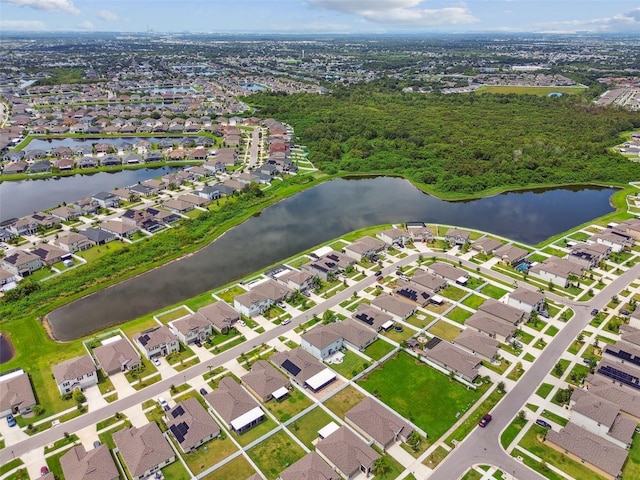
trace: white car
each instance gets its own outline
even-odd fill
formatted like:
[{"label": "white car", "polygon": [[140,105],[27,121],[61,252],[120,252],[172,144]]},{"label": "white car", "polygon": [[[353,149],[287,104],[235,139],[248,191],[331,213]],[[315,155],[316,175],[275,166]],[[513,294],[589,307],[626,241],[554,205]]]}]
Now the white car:
[{"label": "white car", "polygon": [[170,408],[166,400],[162,397],[158,397],[158,402],[163,409],[163,410],[167,411]]},{"label": "white car", "polygon": [[160,366],[160,361],[158,357],[154,357],[153,356],[152,361],[155,366]]},{"label": "white car", "polygon": [[240,320],[236,323],[239,323],[237,324],[243,327],[246,326],[246,323],[242,320]]}]

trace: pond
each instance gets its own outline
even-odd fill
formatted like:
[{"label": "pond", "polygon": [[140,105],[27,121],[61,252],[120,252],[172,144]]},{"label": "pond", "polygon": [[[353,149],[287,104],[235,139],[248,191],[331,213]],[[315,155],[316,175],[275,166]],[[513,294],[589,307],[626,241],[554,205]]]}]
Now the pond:
[{"label": "pond", "polygon": [[447,202],[426,194],[404,179],[390,177],[360,179],[338,179],[329,181],[281,201],[229,231],[208,246],[194,254],[76,301],[51,313],[49,318],[53,333],[60,340],[72,340],[101,329],[128,321],[226,284],[316,245],[354,230],[378,224],[420,221],[479,229],[526,243],[535,244],[551,236],[612,211],[609,201],[614,189],[585,187],[514,192],[463,202]]}]

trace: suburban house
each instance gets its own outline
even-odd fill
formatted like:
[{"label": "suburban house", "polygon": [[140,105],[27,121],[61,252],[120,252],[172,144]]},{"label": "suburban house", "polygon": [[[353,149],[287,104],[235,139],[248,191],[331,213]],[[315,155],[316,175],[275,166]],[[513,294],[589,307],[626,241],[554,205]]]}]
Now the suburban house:
[{"label": "suburban house", "polygon": [[451,245],[456,245],[463,246],[469,242],[470,237],[470,233],[467,231],[455,228],[450,228],[445,235],[445,240]]},{"label": "suburban house", "polygon": [[0,268],[0,291],[7,290],[15,287],[18,279],[16,275]]},{"label": "suburban house", "polygon": [[155,422],[151,422],[139,428],[132,427],[117,431],[111,436],[133,480],[142,480],[164,467],[174,462],[176,458],[173,450]]},{"label": "suburban house", "polygon": [[43,264],[41,258],[34,254],[23,250],[18,250],[2,258],[0,265],[3,269],[13,274],[24,277],[43,267]]},{"label": "suburban house", "polygon": [[169,211],[178,214],[183,214],[194,209],[195,205],[186,201],[174,198],[172,198],[162,203],[164,208]]},{"label": "suburban house", "polygon": [[570,407],[571,413],[571,422],[586,430],[599,436],[606,440],[611,442],[624,449],[630,448],[637,423],[634,419],[629,418],[623,413],[618,405],[603,399],[585,390],[575,389],[580,391],[571,397]]},{"label": "suburban house", "polygon": [[151,328],[142,332],[135,340],[142,350],[146,358],[150,359],[156,356],[165,356],[171,353],[179,351],[179,341],[169,328],[163,325]]},{"label": "suburban house", "polygon": [[507,304],[513,307],[518,308],[528,313],[533,311],[542,312],[545,308],[545,298],[542,293],[520,287],[509,294],[507,298]]},{"label": "suburban house", "polygon": [[104,340],[101,345],[93,349],[93,354],[97,361],[98,366],[104,371],[106,375],[112,375],[121,372],[134,369],[138,367],[142,364],[140,355],[134,348],[127,339],[117,336]]},{"label": "suburban house", "polygon": [[274,276],[275,280],[288,288],[292,290],[306,291],[313,286],[316,276],[308,271],[301,271],[290,269],[288,269],[281,274]]},{"label": "suburban house", "polygon": [[359,351],[364,351],[365,348],[374,342],[377,338],[377,333],[359,323],[352,319],[347,319],[334,322],[328,325],[334,332],[343,338],[344,343]]},{"label": "suburban house", "polygon": [[350,244],[343,247],[343,253],[357,261],[359,261],[366,258],[371,259],[377,254],[385,249],[387,245],[384,241],[369,236],[365,236]]},{"label": "suburban house", "polygon": [[28,374],[21,369],[8,372],[0,376],[0,416],[5,416],[9,414],[28,414],[36,404],[35,396]]},{"label": "suburban house", "polygon": [[456,338],[452,340],[452,344],[459,346],[473,354],[477,354],[485,359],[490,361],[494,359],[498,353],[499,341],[491,337],[476,331],[471,328],[467,328],[460,332]]},{"label": "suburban house", "polygon": [[184,400],[178,403],[170,410],[166,414],[168,430],[178,443],[182,451],[186,453],[193,451],[203,444],[210,440],[219,436],[221,431],[218,425],[212,417],[196,398],[191,397]]},{"label": "suburban house", "polygon": [[270,361],[279,367],[293,379],[293,381],[303,387],[307,387],[315,393],[336,379],[336,374],[330,369],[326,367],[313,356],[309,353],[301,348],[296,348],[289,351],[280,352],[270,357]]},{"label": "suburban house", "polygon": [[67,232],[60,235],[55,241],[56,244],[67,253],[73,253],[85,250],[97,244],[82,234],[73,232]]},{"label": "suburban house", "polygon": [[114,220],[108,220],[100,224],[100,229],[112,234],[117,238],[123,239],[131,237],[131,236],[140,229],[135,225],[129,224],[122,221]]},{"label": "suburban house", "polygon": [[318,453],[312,451],[307,454],[280,473],[276,480],[341,480],[341,476],[332,469]]},{"label": "suburban house", "polygon": [[272,279],[268,279],[253,286],[251,290],[234,298],[234,307],[242,314],[251,317],[262,314],[272,305],[284,300],[292,293],[292,290],[280,284]]},{"label": "suburban house", "polygon": [[383,232],[378,232],[376,236],[384,242],[390,245],[396,245],[403,246],[407,244],[411,238],[407,231],[397,228],[392,228],[381,231]]},{"label": "suburban house", "polygon": [[628,451],[571,422],[557,432],[549,429],[545,438],[545,444],[566,455],[572,459],[587,466],[605,478],[612,480],[621,478],[622,468],[628,455]]},{"label": "suburban house", "polygon": [[409,235],[413,242],[428,242],[434,240],[434,232],[429,228],[422,222],[407,222],[406,227]]},{"label": "suburban house", "polygon": [[218,387],[204,397],[209,404],[230,429],[239,434],[244,432],[263,421],[266,417],[264,412],[253,397],[248,393],[231,377],[225,377],[219,381]]},{"label": "suburban house", "polygon": [[337,352],[343,347],[343,337],[337,333],[328,325],[319,325],[300,336],[301,342],[300,347],[322,361]]},{"label": "suburban house", "polygon": [[599,265],[601,261],[609,258],[611,251],[611,247],[600,243],[595,243],[591,244],[580,242],[571,247],[566,259],[579,265],[588,270],[594,268]]},{"label": "suburban house", "polygon": [[375,332],[378,332],[382,330],[387,330],[393,327],[394,322],[392,316],[387,314],[376,308],[371,307],[369,304],[363,303],[359,303],[356,308],[355,312],[352,314],[352,318],[361,321]]},{"label": "suburban house", "polygon": [[612,252],[616,252],[617,253],[623,251],[627,246],[631,246],[634,242],[633,239],[626,235],[621,235],[613,231],[603,231],[594,235],[593,235],[585,241],[589,244],[601,244],[610,247]]},{"label": "suburban house", "polygon": [[121,476],[107,445],[101,445],[96,448],[87,451],[84,446],[81,444],[73,447],[60,457],[60,464],[65,479],[70,480],[119,480]]},{"label": "suburban house", "polygon": [[101,229],[88,228],[79,232],[91,241],[95,243],[95,245],[102,245],[114,240],[118,237],[116,234]]},{"label": "suburban house", "polygon": [[509,265],[515,265],[526,257],[529,253],[528,251],[516,246],[511,244],[508,244],[498,248],[494,252],[494,256],[499,259],[503,262]]},{"label": "suburban house", "polygon": [[204,342],[213,332],[212,324],[200,311],[185,317],[169,322],[169,327],[171,330],[183,344],[187,345],[196,341]]},{"label": "suburban house", "polygon": [[434,364],[439,366],[454,374],[468,382],[473,382],[479,374],[479,368],[481,364],[481,360],[477,357],[468,353],[446,341],[434,342],[438,337],[434,337],[430,343],[432,347],[425,350],[423,354],[426,359]]},{"label": "suburban house", "polygon": [[410,281],[428,289],[434,293],[438,292],[447,286],[447,280],[440,276],[438,276],[424,270],[416,269],[413,274]]},{"label": "suburban house", "polygon": [[359,404],[355,406],[345,413],[345,421],[349,423],[358,433],[374,441],[376,446],[385,451],[399,440],[406,442],[415,429],[405,420],[389,408],[381,404],[370,396],[366,396]]},{"label": "suburban house", "polygon": [[234,323],[240,320],[240,313],[223,301],[219,301],[201,308],[197,311],[208,320],[218,332],[225,334],[230,330]]},{"label": "suburban house", "polygon": [[41,243],[34,248],[31,253],[37,256],[41,259],[42,263],[46,265],[52,265],[63,260],[63,258],[72,256],[68,252],[61,248],[45,243]]},{"label": "suburban house", "polygon": [[68,221],[66,222],[72,221],[77,219],[79,215],[78,211],[65,205],[56,208],[50,212],[51,215],[63,221]]},{"label": "suburban house", "polygon": [[256,396],[263,403],[273,398],[279,401],[289,395],[290,381],[281,374],[278,370],[265,360],[259,360],[251,366],[251,370],[240,378],[242,382],[248,390]]},{"label": "suburban house", "polygon": [[486,255],[492,254],[499,248],[504,244],[497,240],[487,237],[483,237],[471,243],[471,249],[478,251]]},{"label": "suburban house", "polygon": [[397,296],[402,297],[420,306],[424,306],[429,303],[433,292],[429,291],[418,284],[410,284],[407,282],[399,281],[394,292]]},{"label": "suburban house", "polygon": [[400,299],[389,294],[383,294],[371,300],[371,305],[386,313],[389,313],[403,320],[405,320],[415,313],[416,309],[416,305]]},{"label": "suburban house", "polygon": [[441,262],[435,262],[427,268],[435,275],[441,277],[449,282],[457,283],[463,285],[467,282],[469,275],[466,271],[455,267],[447,263]]},{"label": "suburban house", "polygon": [[117,208],[120,204],[120,197],[109,192],[102,191],[95,194],[91,196],[91,199],[96,202],[102,208]]},{"label": "suburban house", "polygon": [[626,235],[636,240],[640,240],[640,220],[636,218],[632,218],[619,223],[613,226],[612,231],[622,235]]},{"label": "suburban house", "polygon": [[330,464],[334,466],[338,472],[349,480],[356,477],[361,472],[365,473],[368,477],[372,472],[373,464],[381,457],[377,452],[363,441],[346,426],[342,426],[316,444],[316,452]]},{"label": "suburban house", "polygon": [[335,275],[349,266],[354,264],[355,260],[351,257],[333,250],[331,250],[316,259],[304,265],[303,269],[308,270],[312,275],[317,276],[323,280],[326,281],[330,275]]},{"label": "suburban house", "polygon": [[489,299],[478,307],[478,312],[482,312],[512,324],[516,326],[522,322],[525,317],[525,312],[522,310],[505,304],[493,299]]},{"label": "suburban house", "polygon": [[98,384],[98,378],[96,368],[91,357],[87,354],[73,358],[56,365],[52,368],[54,377],[59,390],[62,395],[70,393],[77,389],[83,390],[87,388]]},{"label": "suburban house", "polygon": [[535,265],[529,269],[529,274],[543,280],[564,288],[568,286],[570,277],[580,277],[584,269],[582,266],[565,259],[561,259],[553,256],[540,263]]},{"label": "suburban house", "polygon": [[465,323],[466,326],[495,339],[503,343],[509,341],[511,337],[515,334],[517,328],[515,325],[505,321],[488,315],[482,312],[475,312]]},{"label": "suburban house", "polygon": [[9,231],[15,235],[32,235],[36,233],[39,225],[35,220],[29,217],[19,219],[11,224],[7,227]]}]

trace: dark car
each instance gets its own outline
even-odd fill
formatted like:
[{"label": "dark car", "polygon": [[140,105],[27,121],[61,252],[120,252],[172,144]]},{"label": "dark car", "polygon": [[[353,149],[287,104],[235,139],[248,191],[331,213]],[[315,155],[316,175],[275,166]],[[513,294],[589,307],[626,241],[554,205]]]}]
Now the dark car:
[{"label": "dark car", "polygon": [[492,416],[489,414],[487,414],[483,416],[483,418],[479,421],[478,425],[483,428],[492,420]]},{"label": "dark car", "polygon": [[627,316],[631,313],[627,310],[624,310],[624,309],[620,311],[621,316],[622,315]]},{"label": "dark car", "polygon": [[541,420],[540,418],[536,420],[536,424],[542,427],[549,429],[553,428],[552,427],[550,424],[542,419]]},{"label": "dark car", "polygon": [[373,275],[377,277],[382,275],[382,272],[380,271],[375,271]]},{"label": "dark car", "polygon": [[197,340],[193,343],[198,347],[202,347],[202,344],[200,340]]},{"label": "dark car", "polygon": [[598,309],[594,309],[591,311],[591,315],[594,316],[598,314],[599,313]]},{"label": "dark car", "polygon": [[49,472],[49,470],[47,466],[42,466],[40,470],[41,476],[47,475]]},{"label": "dark car", "polygon": [[204,388],[202,388],[199,390],[200,394],[205,395],[207,395],[207,390]]},{"label": "dark car", "polygon": [[93,442],[93,445],[94,449],[100,447],[102,445],[100,441],[98,440],[97,440]]}]

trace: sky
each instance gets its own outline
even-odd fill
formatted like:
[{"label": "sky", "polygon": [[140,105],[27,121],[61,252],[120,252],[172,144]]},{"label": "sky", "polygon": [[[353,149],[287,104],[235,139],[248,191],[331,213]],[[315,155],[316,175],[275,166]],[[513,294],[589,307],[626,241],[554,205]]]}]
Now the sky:
[{"label": "sky", "polygon": [[624,0],[477,0],[457,1],[435,0],[126,0],[0,0],[0,35],[5,31],[103,31],[140,32],[151,30],[159,32],[254,33],[425,33],[524,32],[559,33],[590,32],[595,33],[640,33],[640,2]]}]

